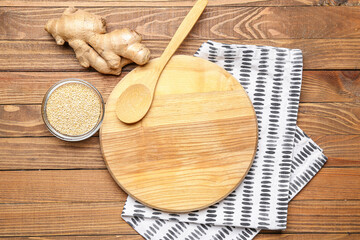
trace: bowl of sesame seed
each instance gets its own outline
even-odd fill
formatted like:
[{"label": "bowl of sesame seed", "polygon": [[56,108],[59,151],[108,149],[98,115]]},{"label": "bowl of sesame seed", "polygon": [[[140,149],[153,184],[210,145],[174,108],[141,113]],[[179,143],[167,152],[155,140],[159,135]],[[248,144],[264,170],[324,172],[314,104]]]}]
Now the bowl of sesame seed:
[{"label": "bowl of sesame seed", "polygon": [[67,141],[79,141],[87,139],[96,133],[99,129],[104,117],[105,104],[99,91],[90,83],[80,79],[70,78],[58,82],[49,88],[43,99],[41,111],[43,120],[47,128],[52,134],[60,139]]}]

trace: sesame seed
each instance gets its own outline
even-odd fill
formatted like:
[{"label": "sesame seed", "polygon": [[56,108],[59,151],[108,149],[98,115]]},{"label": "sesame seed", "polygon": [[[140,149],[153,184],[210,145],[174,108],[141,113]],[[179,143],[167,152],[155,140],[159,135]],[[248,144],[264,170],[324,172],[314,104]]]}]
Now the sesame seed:
[{"label": "sesame seed", "polygon": [[55,89],[50,96],[47,103],[46,108],[47,119],[54,129],[55,128],[60,133],[73,136],[85,134],[91,130],[97,125],[101,111],[101,103],[99,98],[95,91],[83,84],[79,83],[67,83]]}]

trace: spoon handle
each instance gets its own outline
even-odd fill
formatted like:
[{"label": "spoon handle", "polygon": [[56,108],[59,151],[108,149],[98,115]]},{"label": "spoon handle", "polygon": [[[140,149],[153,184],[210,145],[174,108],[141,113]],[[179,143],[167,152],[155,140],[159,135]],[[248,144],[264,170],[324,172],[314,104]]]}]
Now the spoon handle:
[{"label": "spoon handle", "polygon": [[176,51],[186,37],[189,33],[195,24],[205,8],[208,2],[208,0],[198,0],[184,19],[177,30],[166,48],[160,58],[160,73],[169,60]]}]

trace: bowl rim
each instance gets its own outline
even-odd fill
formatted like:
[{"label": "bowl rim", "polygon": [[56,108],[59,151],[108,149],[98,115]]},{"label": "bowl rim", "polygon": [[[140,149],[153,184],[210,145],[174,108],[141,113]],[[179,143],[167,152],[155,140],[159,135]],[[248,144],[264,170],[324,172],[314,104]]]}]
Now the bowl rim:
[{"label": "bowl rim", "polygon": [[[76,78],[69,78],[58,81],[50,87],[44,96],[41,107],[41,112],[42,118],[48,130],[56,137],[62,140],[72,142],[81,141],[86,139],[94,135],[99,129],[103,121],[105,113],[105,104],[103,98],[101,94],[97,89],[97,88],[90,83],[84,80]],[[98,122],[92,129],[85,133],[80,135],[70,135],[64,134],[58,131],[52,126],[48,120],[47,115],[47,104],[50,97],[53,92],[59,87],[70,83],[79,83],[84,85],[90,88],[96,93],[99,98],[101,104],[101,110]]]}]

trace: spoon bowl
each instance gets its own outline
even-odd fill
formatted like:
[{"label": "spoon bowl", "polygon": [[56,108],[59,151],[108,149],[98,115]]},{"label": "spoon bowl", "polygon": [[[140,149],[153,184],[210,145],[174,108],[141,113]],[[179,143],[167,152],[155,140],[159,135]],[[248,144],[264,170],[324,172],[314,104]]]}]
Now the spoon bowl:
[{"label": "spoon bowl", "polygon": [[146,114],[149,109],[152,102],[153,95],[150,89],[146,86],[142,84],[136,84],[132,85],[123,92],[118,99],[116,105],[116,114],[118,118],[125,123],[130,124],[137,122],[137,119],[143,118]]},{"label": "spoon bowl", "polygon": [[144,79],[140,79],[123,91],[116,103],[116,115],[122,122],[130,124],[140,121],[146,114],[151,106],[157,82],[164,68],[197,21],[207,4],[208,0],[198,0],[190,11],[186,16],[161,56],[158,63],[153,70],[152,74]]}]

